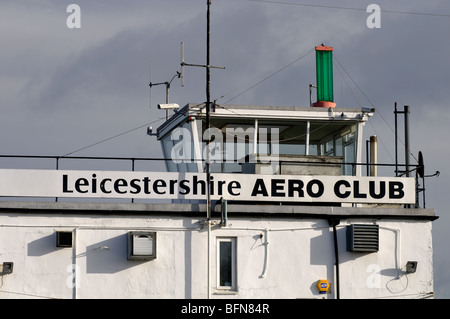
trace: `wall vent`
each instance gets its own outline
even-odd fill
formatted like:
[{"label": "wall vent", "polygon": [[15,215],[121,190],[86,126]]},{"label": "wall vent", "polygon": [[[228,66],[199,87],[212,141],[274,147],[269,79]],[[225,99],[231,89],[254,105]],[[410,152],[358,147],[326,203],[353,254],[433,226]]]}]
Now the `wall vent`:
[{"label": "wall vent", "polygon": [[355,224],[353,225],[347,226],[347,251],[356,252],[377,252],[379,249],[379,225],[373,225]]},{"label": "wall vent", "polygon": [[156,232],[128,232],[128,260],[151,260],[156,258]]},{"label": "wall vent", "polygon": [[56,234],[56,246],[59,247],[68,248],[72,247],[73,236],[72,232],[64,231],[57,231]]}]

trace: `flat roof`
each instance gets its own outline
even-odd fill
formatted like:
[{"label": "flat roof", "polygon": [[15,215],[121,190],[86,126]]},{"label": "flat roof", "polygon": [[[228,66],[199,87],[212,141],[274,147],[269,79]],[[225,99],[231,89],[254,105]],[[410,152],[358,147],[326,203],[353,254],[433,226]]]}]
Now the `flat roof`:
[{"label": "flat roof", "polygon": [[[355,122],[367,121],[374,113],[375,109],[366,107],[356,108],[346,108],[338,107],[334,108],[312,107],[290,106],[251,105],[240,105],[218,104],[213,106],[210,115],[212,121],[216,119],[225,119],[229,120],[236,119],[242,120],[249,119],[256,119],[274,121],[316,121]],[[156,129],[161,138],[177,126],[193,117],[202,117],[206,115],[205,103],[189,103],[175,112],[169,119]]]}]

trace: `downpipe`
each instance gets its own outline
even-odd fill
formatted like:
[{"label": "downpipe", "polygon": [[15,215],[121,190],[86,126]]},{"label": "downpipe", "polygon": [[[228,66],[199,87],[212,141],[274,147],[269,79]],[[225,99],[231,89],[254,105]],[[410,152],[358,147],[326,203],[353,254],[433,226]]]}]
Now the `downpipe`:
[{"label": "downpipe", "polygon": [[336,278],[335,283],[336,281],[336,299],[340,299],[340,284],[339,263],[339,259],[338,242],[337,235],[336,226],[340,224],[340,220],[338,219],[331,219],[328,221],[330,226],[332,226],[333,230],[334,245],[335,261]]}]

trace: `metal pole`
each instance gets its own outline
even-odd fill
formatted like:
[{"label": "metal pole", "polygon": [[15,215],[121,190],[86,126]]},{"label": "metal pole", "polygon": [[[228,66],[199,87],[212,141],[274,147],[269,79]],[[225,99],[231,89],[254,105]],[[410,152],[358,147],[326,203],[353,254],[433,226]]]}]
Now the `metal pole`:
[{"label": "metal pole", "polygon": [[405,105],[404,108],[405,134],[405,155],[406,173],[406,177],[410,177],[410,153],[409,134],[409,106]]},{"label": "metal pole", "polygon": [[[166,104],[169,104],[169,95],[170,83],[168,82],[164,83],[166,84]],[[167,108],[166,113],[166,120],[168,120],[169,116],[169,111]]]},{"label": "metal pole", "polygon": [[370,167],[369,163],[370,165],[369,156],[369,140],[366,140],[366,176],[370,176]]},{"label": "metal pole", "polygon": [[[309,155],[310,141],[310,121],[307,121],[306,126],[306,134],[305,151],[305,155]],[[309,87],[309,93],[310,107],[314,106],[313,105],[312,98],[312,89],[313,87],[316,88],[316,86],[312,84],[310,84]]]},{"label": "metal pole", "polygon": [[[56,157],[56,170],[59,170],[59,157]],[[58,202],[58,197],[56,197],[55,200],[55,202]]]},{"label": "metal pole", "polygon": [[[404,116],[405,144],[405,162],[406,168],[405,166],[406,173],[406,177],[410,177],[410,156],[409,135],[409,106],[405,105],[404,108]],[[409,208],[412,206],[408,204],[404,206],[406,207],[404,208]]]},{"label": "metal pole", "polygon": [[330,226],[332,226],[333,230],[334,247],[335,259],[336,280],[336,299],[340,299],[340,280],[339,263],[339,259],[338,242],[336,226],[340,224],[340,220],[338,219],[331,219],[328,221]]},{"label": "metal pole", "polygon": [[[206,95],[207,99],[206,104],[206,129],[208,130],[210,127],[210,12],[211,0],[207,0],[207,54],[206,77]],[[210,173],[209,142],[207,145],[206,164],[207,182],[206,180],[207,186],[207,217],[208,221],[211,217],[210,208]]]},{"label": "metal pole", "polygon": [[398,153],[397,142],[398,138],[397,123],[397,102],[395,102],[395,108],[394,112],[395,116],[395,170],[396,178],[398,175]]},{"label": "metal pole", "polygon": [[377,176],[377,136],[371,136],[370,139],[370,176]]},{"label": "metal pole", "polygon": [[[207,197],[207,208],[206,206],[208,229],[208,254],[207,285],[208,299],[210,298],[211,274],[210,275],[211,261],[211,218],[210,187],[210,172],[209,153],[210,151],[208,142],[207,147],[206,170],[207,175],[206,179]],[[206,93],[207,97],[206,106],[206,129],[208,130],[210,127],[210,12],[211,0],[207,0],[207,52],[206,75]]]}]

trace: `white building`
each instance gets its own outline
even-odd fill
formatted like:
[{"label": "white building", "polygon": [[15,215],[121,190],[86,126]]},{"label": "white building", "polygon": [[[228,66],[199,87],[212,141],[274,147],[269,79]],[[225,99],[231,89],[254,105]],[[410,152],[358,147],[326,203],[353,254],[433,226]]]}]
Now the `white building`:
[{"label": "white building", "polygon": [[[432,221],[437,218],[433,210],[420,208],[404,208],[403,198],[389,198],[389,180],[404,183],[404,198],[414,204],[415,196],[414,178],[399,177],[395,178],[362,176],[362,167],[343,163],[362,162],[362,130],[372,111],[341,109],[226,106],[211,113],[211,124],[224,129],[217,123],[280,127],[279,141],[287,140],[290,144],[279,143],[279,152],[304,145],[306,125],[310,122],[310,146],[315,155],[306,156],[300,151],[280,158],[279,162],[211,164],[212,172],[221,170],[242,183],[239,193],[245,195],[244,183],[254,177],[276,177],[276,184],[266,179],[267,197],[259,186],[256,202],[244,197],[237,200],[218,201],[214,196],[210,224],[206,217],[206,205],[196,200],[156,204],[137,201],[145,196],[143,178],[139,178],[141,193],[131,186],[134,175],[147,176],[145,172],[131,172],[2,170],[2,191],[5,196],[16,196],[14,189],[24,196],[49,196],[58,182],[61,189],[62,176],[67,175],[65,191],[52,193],[59,201],[0,201],[0,262],[3,266],[0,298],[46,297],[55,298],[368,298],[417,298],[433,296]],[[167,158],[169,134],[174,128],[185,127],[193,133],[203,110],[189,104],[160,128],[159,133]],[[61,197],[92,197],[94,173],[96,177],[97,197],[137,197],[136,202],[71,202]],[[198,164],[168,161],[169,170],[177,164],[176,170],[195,173]],[[156,179],[149,179],[149,192],[160,191],[169,194],[169,181],[165,189]],[[139,232],[133,238],[142,250],[136,252],[136,259],[130,259],[130,235]],[[372,197],[368,187],[370,181],[377,183],[373,193],[381,194],[381,185],[386,185],[385,194],[381,199]],[[324,188],[323,197],[332,187],[341,198],[318,197],[321,182]],[[328,280],[329,288],[325,294],[320,293],[317,285],[320,280]],[[304,181],[302,197],[298,184],[289,184],[292,179]],[[318,182],[308,190],[311,177]],[[204,194],[199,183],[199,197],[205,198]],[[326,150],[333,153],[330,158],[322,154]],[[212,173],[217,181],[223,173]],[[329,159],[331,166],[319,167]],[[160,173],[161,181],[170,173]],[[289,186],[293,187],[293,195],[289,197]],[[193,157],[199,145],[193,145]],[[230,195],[224,188],[221,196]],[[245,170],[253,170],[252,174],[245,174]]]},{"label": "white building", "polygon": [[[433,209],[419,208],[420,177],[382,176],[374,170],[367,171],[363,154],[363,127],[375,110],[341,108],[325,103],[316,107],[302,107],[211,105],[209,126],[205,123],[206,109],[204,104],[189,104],[175,112],[155,133],[161,142],[168,172],[81,170],[30,170],[0,169],[0,219],[0,298],[229,298],[233,299],[250,298],[427,298],[433,296],[433,264],[432,223],[437,217]],[[206,182],[205,157],[211,161],[209,188]],[[411,164],[412,171],[419,172],[422,167]],[[372,151],[372,169],[377,162]],[[210,152],[202,141],[210,141]],[[212,206],[204,204],[210,198]]]}]

